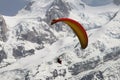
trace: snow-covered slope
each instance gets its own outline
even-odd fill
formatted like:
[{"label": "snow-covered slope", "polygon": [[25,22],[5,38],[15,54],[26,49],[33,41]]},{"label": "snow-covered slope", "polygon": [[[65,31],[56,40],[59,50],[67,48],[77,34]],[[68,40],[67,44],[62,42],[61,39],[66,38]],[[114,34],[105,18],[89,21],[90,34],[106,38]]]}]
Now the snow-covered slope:
[{"label": "snow-covered slope", "polygon": [[[0,80],[119,80],[120,78],[120,21],[120,10],[119,5],[114,2],[119,2],[119,0],[108,0],[104,2],[103,0],[60,0],[30,0],[29,4],[25,6],[22,10],[19,11],[17,15],[12,17],[6,16],[0,17],[0,25],[2,33],[0,33],[1,37],[0,42]],[[68,17],[76,20],[82,24],[88,33],[89,39],[88,47],[86,49],[82,50],[80,45],[78,39],[70,28],[66,25],[61,23],[51,26],[50,24],[51,20],[55,18],[59,18],[60,17]],[[62,64],[57,63],[57,59],[58,57],[62,60]],[[5,36],[5,41],[4,39]]]}]

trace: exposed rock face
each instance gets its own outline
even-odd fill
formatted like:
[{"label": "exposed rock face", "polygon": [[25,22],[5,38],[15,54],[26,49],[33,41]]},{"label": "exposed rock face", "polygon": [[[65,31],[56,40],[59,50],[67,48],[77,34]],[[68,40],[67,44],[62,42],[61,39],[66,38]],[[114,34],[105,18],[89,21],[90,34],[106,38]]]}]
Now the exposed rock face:
[{"label": "exposed rock face", "polygon": [[[111,60],[116,60],[120,58],[120,47],[114,47],[116,48],[112,48],[108,50],[107,49],[105,53],[107,53],[103,58],[104,62]],[[113,53],[113,51],[114,51],[114,52]]]},{"label": "exposed rock face", "polygon": [[30,11],[31,11],[31,7],[34,2],[35,1],[32,1],[28,3],[27,6],[26,5],[24,9]]},{"label": "exposed rock face", "polygon": [[[26,23],[28,22],[23,22],[19,23],[16,27],[17,27],[15,30],[16,35],[18,40],[25,40],[30,41],[30,42],[39,44],[41,49],[44,48],[44,43],[46,43],[51,44],[57,40],[57,39],[53,33],[49,28],[48,25],[41,22],[36,25],[32,26],[31,25],[33,24],[27,24],[30,22]],[[27,27],[31,27],[31,31],[30,28]]]},{"label": "exposed rock face", "polygon": [[66,73],[66,69],[62,69],[58,70],[55,69],[52,73],[54,78],[55,78],[59,76],[65,77]]},{"label": "exposed rock face", "polygon": [[34,51],[34,49],[26,50],[25,50],[23,46],[17,46],[17,49],[14,48],[13,51],[13,56],[18,59],[26,56],[34,54],[35,49]]},{"label": "exposed rock face", "polygon": [[100,62],[100,58],[99,57],[96,59],[92,58],[92,59],[86,61],[80,62],[74,64],[70,67],[68,68],[72,75],[76,75],[84,71],[90,70],[95,68],[97,65],[98,67],[98,65]]},{"label": "exposed rock face", "polygon": [[[69,13],[69,7],[67,7],[65,3],[61,0],[58,0],[54,1],[49,9],[47,11],[49,12],[46,12],[46,14],[47,20],[46,18],[47,22],[51,20],[52,19],[62,17],[67,17]],[[53,14],[54,14],[54,15],[53,16]]]},{"label": "exposed rock face", "polygon": [[[86,71],[92,70],[97,67],[97,66],[101,64],[101,61],[106,62],[112,60],[118,60],[120,57],[120,48],[118,47],[116,47],[112,48],[108,50],[106,50],[103,52],[101,52],[106,54],[102,57],[104,58],[100,58],[98,55],[97,58],[93,59],[95,58],[92,58],[86,61],[76,63],[69,67],[68,69],[71,73],[73,75],[78,75],[78,74],[83,72]],[[86,78],[85,80],[87,80]],[[91,78],[90,80],[92,80]]]},{"label": "exposed rock face", "polygon": [[100,71],[95,71],[97,72],[92,72],[85,76],[84,76],[79,80],[94,80],[92,79],[97,80],[104,80],[104,77],[102,72]]},{"label": "exposed rock face", "polygon": [[0,62],[1,64],[2,60],[7,58],[7,55],[4,50],[0,50]]},{"label": "exposed rock face", "polygon": [[[52,21],[50,20],[63,17],[67,17],[69,14],[69,10],[70,10],[68,6],[66,6],[66,3],[61,0],[55,0],[47,11],[46,14],[46,20],[45,18],[46,22]],[[63,25],[58,24],[55,26],[55,30],[58,31],[62,31],[62,27],[61,26]]]},{"label": "exposed rock face", "polygon": [[0,15],[0,40],[5,42],[7,39],[6,32],[7,34],[8,29],[5,21],[2,15]]},{"label": "exposed rock face", "polygon": [[58,77],[65,77],[66,75],[66,69],[58,69],[60,70],[54,69],[54,71],[50,73],[52,73],[52,76],[47,77],[46,80],[53,80],[57,78]]},{"label": "exposed rock face", "polygon": [[[3,42],[7,41],[7,35],[6,35],[8,30],[7,27],[6,23],[2,15],[0,15],[0,41],[4,41]],[[4,45],[1,46],[1,43],[0,45],[0,49],[1,47],[0,54],[0,64],[3,60],[4,59],[8,58],[7,57],[7,55],[4,49],[3,48],[2,46]]]}]

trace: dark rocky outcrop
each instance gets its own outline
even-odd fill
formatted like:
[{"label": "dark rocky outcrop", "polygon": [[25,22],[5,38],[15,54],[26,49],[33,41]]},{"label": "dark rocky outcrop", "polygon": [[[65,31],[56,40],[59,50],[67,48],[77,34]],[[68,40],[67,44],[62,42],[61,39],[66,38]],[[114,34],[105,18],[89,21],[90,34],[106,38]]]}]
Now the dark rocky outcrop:
[{"label": "dark rocky outcrop", "polygon": [[106,54],[103,58],[104,63],[105,62],[111,60],[115,60],[120,58],[120,48],[119,47],[116,47],[106,50],[105,54],[106,52]]},{"label": "dark rocky outcrop", "polygon": [[[39,44],[41,49],[44,48],[44,43],[46,43],[51,44],[57,40],[57,39],[53,33],[53,32],[49,30],[50,29],[45,27],[49,26],[45,24],[41,24],[41,25],[32,27],[32,29],[31,31],[28,27],[31,25],[26,22],[22,22],[20,23],[15,27],[17,27],[15,32],[16,32],[17,39],[20,40],[25,40],[29,41],[33,43],[38,43]],[[39,29],[36,29],[36,27],[38,28],[39,26]]]},{"label": "dark rocky outcrop", "polygon": [[24,9],[28,11],[31,11],[31,6],[33,5],[34,1],[32,1],[28,3],[27,6],[26,5]]},{"label": "dark rocky outcrop", "polygon": [[25,49],[23,46],[17,46],[17,48],[13,48],[13,56],[18,59],[26,56],[34,54],[35,50],[34,49],[26,50]]},{"label": "dark rocky outcrop", "polygon": [[104,77],[102,72],[101,71],[97,71],[95,72],[91,72],[87,75],[83,76],[80,80],[104,80]]},{"label": "dark rocky outcrop", "polygon": [[52,76],[49,76],[45,79],[48,80],[53,80],[57,78],[58,77],[65,77],[67,72],[66,73],[66,69],[55,69],[51,72]]},{"label": "dark rocky outcrop", "polygon": [[[66,3],[61,0],[55,0],[52,4],[50,8],[47,10],[46,15],[46,19],[45,20],[47,23],[53,19],[59,18],[62,17],[67,17],[69,14],[69,7],[66,6]],[[62,24],[54,24],[56,25],[55,28],[56,31],[62,31],[62,26],[61,28]]]},{"label": "dark rocky outcrop", "polygon": [[6,40],[7,42],[7,38],[6,34],[8,30],[6,23],[2,15],[0,15],[0,40],[5,42]]},{"label": "dark rocky outcrop", "polygon": [[7,55],[4,50],[0,50],[0,62],[1,64],[2,60],[7,58]]},{"label": "dark rocky outcrop", "polygon": [[71,73],[72,75],[76,75],[84,71],[85,71],[93,69],[97,66],[98,66],[98,65],[100,62],[100,58],[98,57],[97,59],[93,59],[95,58],[85,61],[76,63],[69,67],[68,68],[68,69]]}]

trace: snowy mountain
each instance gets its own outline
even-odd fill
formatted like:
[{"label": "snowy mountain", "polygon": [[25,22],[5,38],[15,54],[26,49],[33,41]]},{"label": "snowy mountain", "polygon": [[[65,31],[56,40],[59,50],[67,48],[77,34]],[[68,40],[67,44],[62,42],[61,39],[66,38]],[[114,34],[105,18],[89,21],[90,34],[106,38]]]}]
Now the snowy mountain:
[{"label": "snowy mountain", "polygon": [[[29,0],[28,4],[14,16],[10,16],[0,15],[0,80],[119,80],[120,78],[120,8],[119,3],[120,5],[120,0],[64,0]],[[59,18],[62,17],[68,17],[78,21],[83,25],[87,32],[89,41],[87,49],[82,50],[77,37],[73,32],[67,25],[60,23],[56,24],[52,26],[50,24],[51,20],[55,18]],[[57,63],[56,59],[59,57],[62,61],[62,64]]]}]

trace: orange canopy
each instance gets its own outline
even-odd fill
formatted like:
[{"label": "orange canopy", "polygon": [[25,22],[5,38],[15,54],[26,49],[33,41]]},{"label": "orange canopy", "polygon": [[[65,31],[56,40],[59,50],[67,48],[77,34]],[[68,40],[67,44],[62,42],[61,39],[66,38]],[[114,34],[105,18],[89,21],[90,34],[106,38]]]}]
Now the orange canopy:
[{"label": "orange canopy", "polygon": [[78,22],[72,19],[68,18],[60,18],[58,19],[53,19],[51,23],[51,25],[52,25],[58,22],[63,22],[67,24],[67,26],[68,24],[70,28],[71,26],[71,28],[77,36],[81,44],[82,49],[85,49],[87,47],[88,43],[88,37],[86,32],[82,25]]}]

